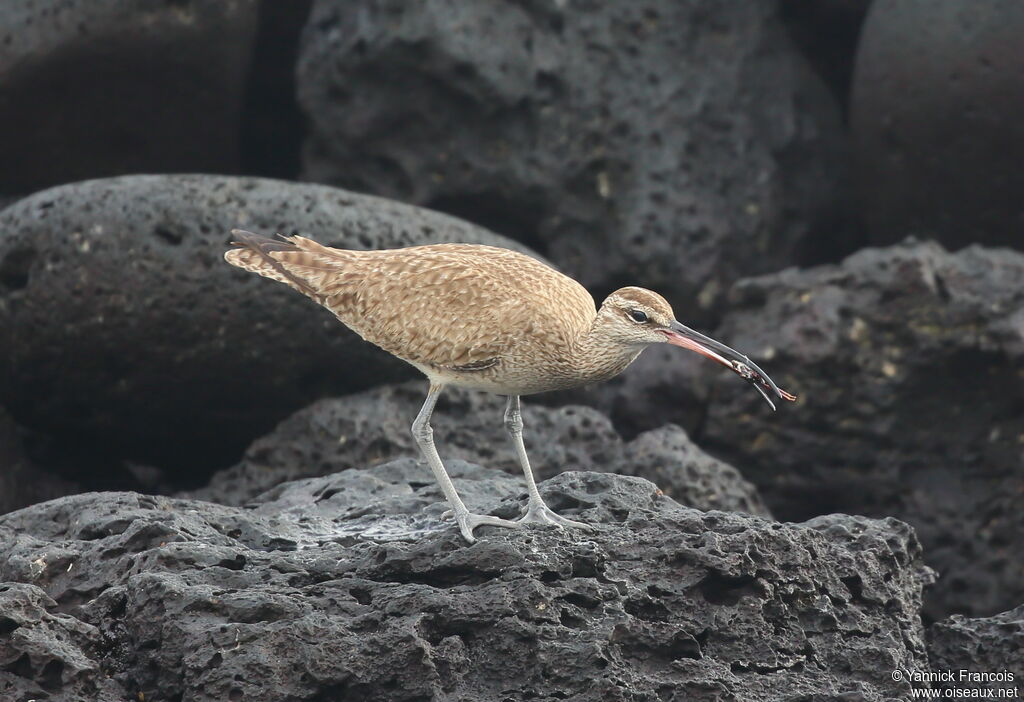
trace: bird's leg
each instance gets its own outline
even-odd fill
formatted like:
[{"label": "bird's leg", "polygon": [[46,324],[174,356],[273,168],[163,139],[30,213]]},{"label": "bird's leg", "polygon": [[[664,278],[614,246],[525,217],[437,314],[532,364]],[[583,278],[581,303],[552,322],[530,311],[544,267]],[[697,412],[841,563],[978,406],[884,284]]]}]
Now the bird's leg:
[{"label": "bird's leg", "polygon": [[524,445],[522,435],[523,423],[520,408],[520,397],[515,395],[509,395],[504,419],[506,428],[510,436],[525,477],[529,498],[526,512],[517,523],[530,523],[551,524],[581,528],[590,529],[589,525],[562,517],[551,510],[544,502],[538,490]]},{"label": "bird's leg", "polygon": [[518,523],[488,515],[477,515],[470,512],[459,496],[435,448],[430,419],[440,393],[442,386],[432,384],[424,403],[412,426],[412,432],[424,456],[452,509],[452,513],[464,538],[470,543],[474,542],[473,530],[479,526],[486,525],[516,528],[520,526]]}]

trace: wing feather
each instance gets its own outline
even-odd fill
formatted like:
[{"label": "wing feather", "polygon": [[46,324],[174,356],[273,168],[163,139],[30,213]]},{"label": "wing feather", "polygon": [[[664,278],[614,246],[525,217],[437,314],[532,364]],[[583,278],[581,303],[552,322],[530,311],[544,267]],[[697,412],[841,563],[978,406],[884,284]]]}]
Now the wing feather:
[{"label": "wing feather", "polygon": [[239,248],[228,251],[225,257],[229,263],[288,285],[319,302],[362,337],[396,356],[417,364],[466,371],[484,370],[495,365],[529,334],[548,333],[555,347],[568,345],[592,324],[595,313],[594,300],[580,284],[537,260],[514,251],[494,247],[465,244],[443,244],[377,251],[360,251],[330,248],[298,235],[277,240],[235,230]]}]

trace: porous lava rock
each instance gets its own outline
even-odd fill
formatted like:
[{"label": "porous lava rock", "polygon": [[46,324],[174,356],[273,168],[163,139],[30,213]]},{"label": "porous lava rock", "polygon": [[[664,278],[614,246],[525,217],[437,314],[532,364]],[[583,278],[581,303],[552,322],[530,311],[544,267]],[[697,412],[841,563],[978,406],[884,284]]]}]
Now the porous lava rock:
[{"label": "porous lava rock", "polygon": [[755,393],[718,393],[710,408],[701,444],[744,470],[744,476],[759,485],[772,512],[784,519],[802,519],[813,513],[836,511],[902,518],[915,526],[931,565],[942,575],[927,599],[926,614],[937,620],[955,612],[984,617],[1024,601],[1024,512],[1020,508],[1024,477],[1020,469],[1024,436],[1024,374],[1024,255],[1009,250],[971,247],[953,255],[934,243],[908,242],[891,248],[861,250],[838,265],[784,272],[742,282],[734,289],[733,307],[718,336],[758,359],[769,359],[779,384],[800,395],[797,404],[782,406],[777,414],[764,413]]},{"label": "porous lava rock", "polygon": [[[955,680],[935,685],[939,689],[971,688],[987,690],[1020,689],[1024,681],[1024,605],[990,617],[970,618],[958,614],[928,626],[926,636],[930,666],[932,671],[954,671]],[[975,679],[970,675],[962,676],[960,671],[993,674],[993,679]],[[1006,692],[992,692],[992,698],[1007,697]],[[959,693],[946,693],[950,698]],[[984,698],[980,693],[975,698]]]},{"label": "porous lava rock", "polygon": [[0,694],[4,700],[15,702],[26,700],[127,700],[130,695],[106,674],[99,659],[105,654],[99,628],[61,611],[57,603],[38,585],[24,582],[0,582]]},{"label": "porous lava rock", "polygon": [[802,249],[816,247],[825,222],[833,217],[843,174],[843,135],[834,101],[792,44],[771,1],[728,3],[711,1],[569,2],[318,0],[305,30],[298,68],[298,96],[310,122],[303,177],[450,211],[534,246],[597,292],[639,282],[682,300],[702,300],[689,315],[704,314],[738,275],[774,270],[797,259]]},{"label": "porous lava rock", "polygon": [[[409,459],[280,486],[253,509],[126,493],[87,494],[63,498],[0,517],[0,579],[46,594],[38,608],[100,638],[78,670],[100,670],[125,691],[150,701],[362,699],[367,700],[523,700],[545,698],[586,701],[633,699],[746,700],[838,699],[885,700],[908,697],[910,688],[885,672],[897,667],[922,670],[927,663],[919,612],[922,585],[931,578],[911,528],[901,522],[836,515],[788,525],[745,515],[684,509],[644,479],[601,473],[564,473],[540,484],[547,501],[562,512],[595,525],[593,531],[550,529],[480,530],[476,544],[466,545],[451,523],[441,519],[440,493]],[[456,481],[479,484],[466,498],[473,509],[515,514],[521,501],[512,477],[453,460]],[[61,633],[29,621],[3,627],[0,641],[32,635],[45,642]],[[41,656],[31,667],[5,672],[9,679],[34,678]]]},{"label": "porous lava rock", "polygon": [[[409,428],[425,398],[426,382],[381,386],[356,395],[321,400],[287,418],[271,433],[253,442],[239,463],[214,475],[209,485],[184,495],[240,506],[267,490],[286,481],[383,463],[402,456],[419,458],[420,452]],[[608,471],[643,477],[656,483],[665,493],[686,505],[698,508],[737,511],[764,516],[770,516],[755,488],[734,468],[701,451],[680,427],[668,424],[625,443],[606,416],[588,406],[545,407],[523,402],[524,440],[531,464],[540,480],[566,470]],[[475,462],[519,476],[523,474],[503,423],[504,397],[447,387],[438,403],[432,422],[436,446],[445,461],[452,458]],[[425,464],[421,469],[424,482],[433,479]]]},{"label": "porous lava rock", "polygon": [[449,216],[324,186],[261,179],[198,175],[129,176],[76,183],[37,193],[0,211],[0,339],[10,340],[0,345],[0,401],[22,425],[73,441],[79,450],[155,464],[181,483],[198,483],[211,467],[230,465],[250,442],[289,414],[320,396],[353,391],[414,373],[410,367],[357,338],[325,310],[285,287],[228,265],[222,260],[234,226],[265,233],[302,233],[327,244],[362,249],[454,241],[524,247]]},{"label": "porous lava rock", "polygon": [[1011,0],[875,0],[865,20],[858,49],[851,101],[851,124],[855,146],[855,166],[862,196],[866,233],[875,244],[891,244],[910,234],[931,236],[952,249],[975,243],[1024,248],[1021,238],[1024,147],[1024,53],[1019,49],[1024,30],[1024,4]]},{"label": "porous lava rock", "polygon": [[238,165],[238,132],[245,81],[257,25],[260,0],[132,0],[8,0],[0,5],[0,159],[0,192],[21,194],[65,182],[132,172],[187,171],[236,172]]}]

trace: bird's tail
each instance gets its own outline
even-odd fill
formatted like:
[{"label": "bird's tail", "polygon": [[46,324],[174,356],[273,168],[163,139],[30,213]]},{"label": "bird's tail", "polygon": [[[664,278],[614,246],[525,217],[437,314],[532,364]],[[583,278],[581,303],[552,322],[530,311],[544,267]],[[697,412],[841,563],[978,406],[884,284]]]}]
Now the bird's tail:
[{"label": "bird's tail", "polygon": [[234,238],[231,243],[237,247],[225,252],[225,260],[230,264],[273,280],[284,283],[322,304],[326,297],[325,285],[340,270],[345,261],[339,255],[341,251],[324,247],[314,241],[298,236],[271,238],[236,228],[231,232]]}]

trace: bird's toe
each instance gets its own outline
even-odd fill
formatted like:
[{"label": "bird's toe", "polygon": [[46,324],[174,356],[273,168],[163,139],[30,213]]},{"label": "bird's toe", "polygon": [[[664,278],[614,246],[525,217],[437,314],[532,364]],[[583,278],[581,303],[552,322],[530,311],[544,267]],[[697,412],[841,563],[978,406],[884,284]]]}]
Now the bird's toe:
[{"label": "bird's toe", "polygon": [[516,529],[523,526],[517,521],[512,521],[489,515],[479,515],[467,512],[460,514],[455,513],[450,510],[445,514],[454,516],[461,532],[466,541],[471,544],[475,542],[475,538],[473,532],[477,527],[484,526],[491,526]]},{"label": "bird's toe", "polygon": [[543,503],[529,504],[526,513],[516,522],[519,524],[541,524],[554,525],[560,527],[566,527],[577,528],[587,530],[594,530],[591,525],[581,522],[569,519],[557,514]]}]

